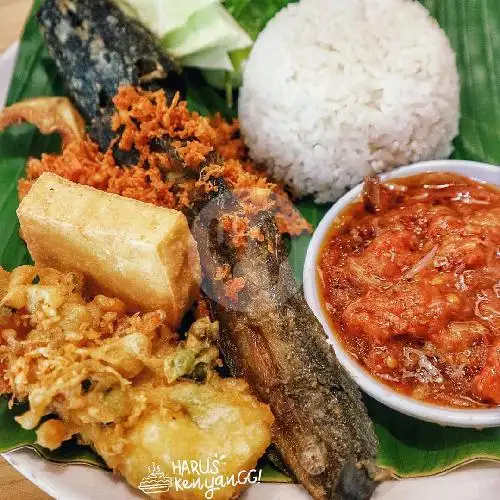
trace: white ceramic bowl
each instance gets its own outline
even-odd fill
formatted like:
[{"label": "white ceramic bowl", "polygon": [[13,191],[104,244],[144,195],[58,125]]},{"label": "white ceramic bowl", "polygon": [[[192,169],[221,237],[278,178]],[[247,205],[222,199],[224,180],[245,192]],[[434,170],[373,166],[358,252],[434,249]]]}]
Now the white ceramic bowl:
[{"label": "white ceramic bowl", "polygon": [[[321,249],[332,225],[342,210],[360,196],[363,185],[358,185],[335,203],[325,216],[314,233],[306,255],[303,280],[305,297],[309,305],[323,326],[336,353],[338,359],[362,390],[380,402],[404,414],[423,420],[448,426],[480,428],[500,426],[500,408],[460,410],[424,403],[396,392],[367,372],[345,349],[336,336],[335,332],[331,326],[321,304],[319,279],[317,271],[317,263]],[[380,177],[384,179],[405,177],[426,172],[453,172],[495,185],[500,185],[500,167],[481,163],[455,160],[443,160],[418,163],[397,169]]]}]

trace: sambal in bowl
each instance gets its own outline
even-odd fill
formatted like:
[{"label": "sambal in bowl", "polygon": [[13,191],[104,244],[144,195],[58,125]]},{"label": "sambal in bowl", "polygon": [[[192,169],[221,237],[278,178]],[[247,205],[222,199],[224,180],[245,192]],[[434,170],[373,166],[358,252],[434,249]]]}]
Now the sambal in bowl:
[{"label": "sambal in bowl", "polygon": [[479,428],[500,425],[500,167],[472,162],[447,160],[415,164],[378,177],[370,177],[339,200],[326,215],[316,230],[308,250],[304,270],[304,288],[307,301],[321,322],[341,362],[365,392],[390,407],[414,417],[444,425]]}]

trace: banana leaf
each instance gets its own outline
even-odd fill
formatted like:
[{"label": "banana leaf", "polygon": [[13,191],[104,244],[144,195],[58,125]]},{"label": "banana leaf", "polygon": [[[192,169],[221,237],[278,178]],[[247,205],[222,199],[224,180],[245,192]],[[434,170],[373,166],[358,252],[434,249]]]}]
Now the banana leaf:
[{"label": "banana leaf", "polygon": [[[500,163],[500,6],[496,0],[421,0],[445,30],[456,52],[462,87],[461,98],[462,115],[459,136],[455,142],[454,158]],[[445,428],[406,417],[366,397],[366,402],[380,441],[378,464],[386,468],[396,477],[412,477],[438,474],[474,460],[483,459],[500,461],[500,428],[483,430]],[[26,248],[19,236],[17,219],[15,213],[18,203],[16,188],[18,178],[22,176],[26,159],[48,151],[58,151],[60,144],[58,137],[43,137],[28,125],[12,128],[0,135],[0,264],[8,270],[30,261]],[[39,4],[37,0],[23,32],[19,55],[8,97],[8,104],[30,97],[46,95],[64,95],[64,89],[43,44],[34,16]],[[9,411],[6,398],[0,400],[0,453],[27,445],[46,459],[60,462],[81,463],[103,467],[102,461],[90,450],[71,441],[55,452],[49,452],[35,445],[35,432],[22,430],[13,417],[23,410],[18,405]],[[240,23],[255,37],[268,19],[289,1],[285,0],[226,0],[226,5]],[[190,107],[204,114],[219,110],[229,117],[235,111],[227,108],[223,97],[206,85],[197,73],[188,73],[188,100]],[[304,236],[290,242],[290,257],[296,276],[300,279],[309,237]],[[310,199],[298,203],[298,208],[315,227],[329,207],[315,205]],[[276,482],[289,482],[289,478],[264,461],[264,480]]]}]

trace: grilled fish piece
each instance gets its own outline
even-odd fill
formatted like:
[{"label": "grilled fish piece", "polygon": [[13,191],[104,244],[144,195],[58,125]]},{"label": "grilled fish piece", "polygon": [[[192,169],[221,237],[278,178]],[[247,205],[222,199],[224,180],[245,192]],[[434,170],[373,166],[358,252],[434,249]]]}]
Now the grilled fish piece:
[{"label": "grilled fish piece", "polygon": [[[115,135],[111,129],[111,117],[114,110],[112,100],[121,85],[130,84],[151,90],[161,88],[175,91],[182,90],[183,84],[179,68],[160,47],[158,39],[144,26],[127,16],[110,0],[45,0],[38,13],[39,24],[45,39],[45,43],[60,73],[64,78],[69,95],[89,125],[91,137],[105,150]],[[133,163],[133,156],[119,158],[124,163]]]},{"label": "grilled fish piece", "polygon": [[[251,220],[251,226],[259,230],[264,240],[248,239],[246,248],[234,248],[220,223],[224,216],[240,214],[240,209],[234,197],[219,180],[216,197],[201,210],[192,228],[198,247],[205,275],[205,293],[210,297],[214,314],[221,326],[220,346],[233,375],[245,378],[258,398],[270,406],[276,419],[273,431],[273,440],[285,463],[314,498],[360,500],[370,497],[375,487],[377,439],[356,385],[343,370],[326,340],[323,329],[309,308],[295,280],[280,236],[273,217],[267,212],[261,212]],[[229,265],[231,277],[243,277],[245,284],[235,299],[228,299],[225,285],[218,270]]]}]

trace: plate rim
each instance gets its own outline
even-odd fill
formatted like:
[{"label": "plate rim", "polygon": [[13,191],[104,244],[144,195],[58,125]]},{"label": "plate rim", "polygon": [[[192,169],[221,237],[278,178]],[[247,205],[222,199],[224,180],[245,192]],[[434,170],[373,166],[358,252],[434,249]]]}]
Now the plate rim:
[{"label": "plate rim", "polygon": [[[19,39],[17,40],[9,46],[0,56],[0,111],[5,105],[11,82],[12,76],[20,45]],[[5,74],[2,68],[6,68]]]}]

